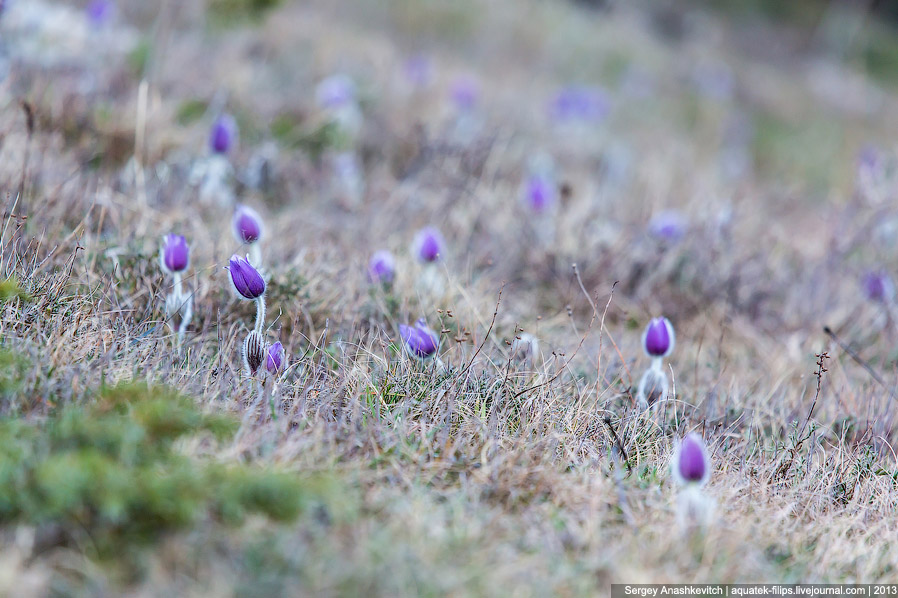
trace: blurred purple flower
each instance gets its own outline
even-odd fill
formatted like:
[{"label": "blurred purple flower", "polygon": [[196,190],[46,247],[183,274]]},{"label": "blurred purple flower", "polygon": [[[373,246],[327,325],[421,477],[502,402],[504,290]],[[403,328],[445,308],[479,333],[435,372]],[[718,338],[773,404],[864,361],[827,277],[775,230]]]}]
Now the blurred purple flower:
[{"label": "blurred purple flower", "polygon": [[668,243],[676,243],[684,237],[686,232],[687,224],[686,220],[682,214],[676,211],[669,210],[659,212],[653,216],[649,222],[648,230],[652,236],[661,241]]},{"label": "blurred purple flower", "polygon": [[892,301],[895,293],[895,286],[890,276],[885,272],[881,270],[870,270],[864,274],[861,281],[864,293],[868,300],[876,302],[887,303]]},{"label": "blurred purple flower", "polygon": [[858,173],[862,176],[871,176],[881,168],[881,154],[878,148],[869,144],[865,144],[859,151],[857,157],[857,165]]},{"label": "blurred purple flower", "polygon": [[391,252],[384,250],[379,250],[373,254],[369,262],[368,273],[369,280],[374,283],[391,284],[395,276],[395,259]]},{"label": "blurred purple flower", "polygon": [[263,227],[261,216],[255,210],[248,206],[243,205],[239,205],[234,214],[232,221],[232,231],[237,241],[243,244],[251,244],[257,241],[262,237]]},{"label": "blurred purple flower", "polygon": [[420,55],[415,55],[407,60],[404,65],[403,70],[406,78],[414,87],[421,88],[427,87],[432,82],[432,66],[430,61],[426,56]]},{"label": "blurred purple flower", "polygon": [[168,234],[163,238],[163,242],[160,254],[160,259],[162,266],[165,271],[170,273],[179,272],[186,270],[189,264],[189,249],[185,237],[174,234]]},{"label": "blurred purple flower", "polygon": [[542,213],[550,209],[554,204],[557,198],[557,190],[554,182],[551,177],[543,174],[532,174],[527,180],[524,199],[528,207],[535,213]]},{"label": "blurred purple flower", "polygon": [[210,132],[209,143],[210,149],[217,154],[225,154],[229,152],[236,140],[238,128],[235,119],[229,114],[226,113],[219,116],[214,122]]},{"label": "blurred purple flower", "polygon": [[665,317],[657,317],[650,321],[642,337],[643,348],[648,355],[652,357],[667,357],[672,351],[675,344],[675,334],[671,322]]},{"label": "blurred purple flower", "polygon": [[356,87],[352,79],[343,74],[336,74],[328,77],[321,81],[316,88],[316,101],[321,108],[328,109],[339,109],[355,101],[356,97]]},{"label": "blurred purple flower", "polygon": [[242,296],[247,299],[254,300],[263,296],[266,289],[266,285],[263,276],[250,263],[247,259],[235,255],[230,259],[228,268],[234,289]]},{"label": "blurred purple flower", "polygon": [[419,260],[426,263],[433,263],[439,260],[444,252],[444,241],[440,232],[435,227],[426,227],[419,231],[416,235],[413,246],[414,253]]},{"label": "blurred purple flower", "polygon": [[[86,9],[86,15],[88,20],[93,27],[98,28],[103,27],[111,20],[115,13],[116,8],[113,0],[92,0],[88,5]],[[2,13],[3,6],[3,2],[0,0],[0,13]]]},{"label": "blurred purple flower", "polygon": [[282,343],[278,341],[269,347],[267,351],[266,362],[266,368],[270,374],[274,375],[278,373],[283,366],[285,354]]},{"label": "blurred purple flower", "polygon": [[550,115],[556,120],[561,122],[568,121],[576,121],[595,122],[603,120],[610,111],[610,102],[605,92],[601,88],[586,86],[568,86],[560,90],[553,99],[550,105]]},{"label": "blurred purple flower", "polygon": [[702,438],[694,433],[689,433],[679,442],[674,454],[673,465],[674,476],[681,484],[686,485],[696,484],[701,485],[705,483],[710,476],[710,461]]},{"label": "blurred purple flower", "polygon": [[457,109],[461,112],[469,112],[475,108],[479,97],[479,87],[476,80],[468,76],[462,76],[455,79],[450,88],[450,98]]},{"label": "blurred purple flower", "polygon": [[400,336],[404,343],[405,348],[408,353],[421,359],[426,359],[433,356],[436,352],[439,346],[439,338],[437,334],[427,326],[424,318],[420,318],[413,326],[409,326],[400,324]]}]

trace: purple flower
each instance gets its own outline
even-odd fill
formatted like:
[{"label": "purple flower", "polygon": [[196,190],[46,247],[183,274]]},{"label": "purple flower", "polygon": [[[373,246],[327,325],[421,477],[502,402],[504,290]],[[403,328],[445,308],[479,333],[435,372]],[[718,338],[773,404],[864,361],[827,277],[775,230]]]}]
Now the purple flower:
[{"label": "purple flower", "polygon": [[592,122],[600,121],[606,117],[610,109],[610,103],[605,93],[599,88],[584,86],[569,86],[560,90],[553,99],[550,106],[550,113],[553,118],[559,121],[573,121],[578,120]]},{"label": "purple flower", "polygon": [[428,87],[432,79],[432,71],[431,64],[427,57],[422,55],[417,55],[408,59],[404,65],[404,73],[409,82],[414,86],[420,88]]},{"label": "purple flower", "polygon": [[387,250],[379,250],[373,254],[370,260],[368,268],[368,276],[370,281],[374,283],[391,284],[395,276],[395,260],[393,255]]},{"label": "purple flower", "polygon": [[659,212],[652,217],[648,226],[649,233],[658,240],[667,243],[675,243],[681,240],[685,236],[687,225],[685,218],[679,212],[671,210],[667,210]]},{"label": "purple flower", "polygon": [[266,360],[266,368],[270,374],[274,375],[278,373],[281,369],[283,367],[285,354],[282,343],[278,341],[276,342],[268,348]]},{"label": "purple flower", "polygon": [[459,111],[468,112],[475,108],[479,95],[479,90],[477,82],[472,77],[464,76],[456,79],[452,84],[450,90],[450,97],[453,103]]},{"label": "purple flower", "polygon": [[356,96],[356,88],[354,82],[348,76],[341,74],[335,74],[321,81],[316,88],[316,101],[321,108],[330,109],[339,109],[354,101]]},{"label": "purple flower", "polygon": [[209,145],[213,152],[219,154],[225,154],[229,152],[233,145],[236,139],[238,130],[236,122],[231,115],[226,113],[219,116],[214,122],[210,132]]},{"label": "purple flower", "polygon": [[265,282],[261,274],[250,263],[247,259],[235,255],[230,259],[228,268],[234,289],[242,296],[247,299],[254,300],[264,295],[266,288]]},{"label": "purple flower", "polygon": [[257,241],[261,238],[263,232],[263,228],[261,216],[253,209],[244,205],[240,205],[235,212],[232,221],[232,230],[237,241],[243,244],[251,244]]},{"label": "purple flower", "polygon": [[857,171],[859,176],[864,177],[873,177],[882,169],[881,153],[874,145],[866,144],[859,150],[857,158]]},{"label": "purple flower", "polygon": [[[93,27],[99,28],[108,23],[115,13],[115,4],[110,0],[92,0],[88,5],[86,9],[87,19]],[[3,6],[2,0],[0,0],[0,12],[2,12]]]},{"label": "purple flower", "polygon": [[710,460],[702,438],[694,433],[689,433],[679,442],[675,451],[672,464],[674,476],[680,483],[686,485],[693,484],[704,485],[710,476]]},{"label": "purple flower", "polygon": [[164,270],[169,273],[180,272],[186,270],[189,264],[189,249],[185,237],[175,234],[168,234],[163,238],[163,242],[160,253],[160,261]]},{"label": "purple flower", "polygon": [[864,274],[861,281],[865,296],[871,301],[877,302],[888,303],[893,299],[895,291],[895,286],[890,276],[885,272],[881,270],[871,270]]},{"label": "purple flower", "polygon": [[550,209],[557,199],[557,191],[554,182],[551,177],[541,174],[533,174],[528,178],[525,189],[525,201],[527,205],[533,212],[542,213]]},{"label": "purple flower", "polygon": [[435,227],[426,227],[417,233],[413,244],[414,252],[418,259],[427,263],[433,263],[437,261],[441,258],[444,251],[444,241],[440,232]]},{"label": "purple flower", "polygon": [[672,351],[675,344],[675,334],[672,325],[668,319],[664,317],[657,317],[650,321],[642,337],[643,348],[648,355],[652,357],[667,357]]},{"label": "purple flower", "polygon": [[433,330],[427,327],[425,319],[421,318],[413,326],[409,326],[400,324],[400,336],[404,343],[406,350],[412,355],[421,359],[425,359],[433,356],[436,352],[439,346],[439,337]]}]

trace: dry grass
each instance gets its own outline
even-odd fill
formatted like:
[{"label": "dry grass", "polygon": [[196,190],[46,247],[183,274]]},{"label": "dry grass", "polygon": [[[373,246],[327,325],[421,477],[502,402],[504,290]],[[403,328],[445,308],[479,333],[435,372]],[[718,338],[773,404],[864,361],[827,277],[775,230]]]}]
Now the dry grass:
[{"label": "dry grass", "polygon": [[[692,8],[687,39],[667,42],[652,28],[649,5],[596,12],[562,3],[357,1],[286,3],[257,22],[223,28],[198,1],[167,3],[157,16],[138,2],[121,2],[118,29],[149,50],[144,71],[134,72],[139,51],[81,49],[53,62],[18,56],[0,90],[0,187],[5,204],[0,271],[24,292],[2,303],[0,345],[24,360],[11,386],[0,385],[3,417],[46,419],[62,404],[88,401],[104,382],[142,378],[182,390],[209,410],[233,413],[244,422],[232,443],[185,442],[183,450],[196,458],[256,463],[331,476],[329,500],[290,525],[252,520],[236,530],[210,521],[168,537],[143,555],[138,573],[95,558],[89,546],[68,542],[35,551],[35,528],[9,521],[1,526],[0,593],[12,595],[597,595],[612,582],[895,581],[898,576],[898,472],[894,450],[895,320],[883,306],[866,302],[856,281],[864,269],[890,263],[894,248],[880,230],[897,215],[854,188],[855,152],[863,140],[895,138],[898,97],[852,69],[811,51],[758,60],[731,31],[736,26]],[[276,419],[258,405],[238,355],[254,311],[230,295],[224,264],[238,248],[228,232],[231,210],[203,202],[189,180],[191,165],[203,150],[210,116],[178,124],[187,103],[224,101],[241,124],[241,142],[231,161],[242,170],[271,138],[269,126],[280,117],[309,132],[322,121],[312,91],[318,79],[340,70],[359,80],[366,122],[357,144],[368,187],[361,203],[335,197],[327,160],[317,162],[301,147],[281,147],[272,162],[273,184],[265,192],[237,186],[241,199],[262,211],[269,226],[264,248],[269,284],[268,339],[283,341],[291,364],[280,390],[283,402]],[[709,442],[714,469],[706,492],[717,504],[713,525],[698,533],[679,530],[668,463],[674,439],[695,429]],[[636,412],[633,395],[646,362],[639,335],[651,315],[671,318],[679,341],[669,360],[677,394],[656,417]],[[161,320],[168,284],[155,258],[162,233],[184,233],[193,249],[187,285],[194,293],[195,315],[181,352]],[[545,117],[545,107],[559,86],[573,81],[601,84],[610,90],[611,116],[585,132],[558,128]],[[554,156],[564,189],[557,217],[547,225],[534,220],[517,200],[528,157],[539,150]],[[437,223],[449,242],[442,293],[422,293],[408,246],[418,227]],[[471,73],[482,83],[482,121],[469,143],[454,138],[446,92],[454,76]],[[398,324],[422,317],[441,329],[443,370],[413,362],[397,350]],[[756,168],[733,178],[722,174],[729,129],[744,118],[755,133],[743,144]],[[392,292],[369,289],[364,270],[370,253],[386,246],[400,258]],[[652,214],[674,208],[689,218],[685,239],[665,247],[644,232]],[[435,83],[422,93],[403,92],[402,63],[418,50],[433,57]],[[696,92],[695,68],[728,63],[735,88],[722,98]],[[863,110],[829,96],[821,70],[853,75]],[[542,356],[530,363],[512,356],[509,344],[522,329],[539,337]],[[822,331],[827,325],[885,380],[885,388]],[[831,355],[816,397],[815,354]],[[137,120],[141,75],[148,81],[146,114]],[[609,429],[619,436],[629,461],[622,465]],[[645,95],[628,87],[644,79],[650,87]]]}]

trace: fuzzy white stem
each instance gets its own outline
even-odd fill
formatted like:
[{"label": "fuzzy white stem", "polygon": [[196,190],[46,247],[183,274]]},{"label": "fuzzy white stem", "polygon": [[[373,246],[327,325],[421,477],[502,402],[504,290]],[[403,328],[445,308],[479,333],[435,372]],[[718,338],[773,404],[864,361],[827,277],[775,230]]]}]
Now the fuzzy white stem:
[{"label": "fuzzy white stem", "polygon": [[265,299],[264,295],[256,299],[257,310],[256,319],[254,330],[259,333],[261,333],[263,328],[265,319],[266,311]]},{"label": "fuzzy white stem", "polygon": [[438,262],[425,264],[417,281],[417,292],[426,300],[435,301],[445,293],[445,282],[441,270],[441,264]]},{"label": "fuzzy white stem", "polygon": [[183,295],[183,290],[182,277],[181,272],[174,272],[173,275],[174,280],[173,293],[177,301],[181,303]]},{"label": "fuzzy white stem", "polygon": [[655,363],[648,369],[645,372],[640,380],[637,392],[637,402],[641,410],[645,410],[659,402],[667,398],[667,378],[665,373],[660,365],[661,359],[657,358]]},{"label": "fuzzy white stem", "polygon": [[685,532],[706,528],[714,521],[715,501],[703,493],[699,485],[695,484],[689,484],[679,492],[677,499],[677,518],[680,528]]},{"label": "fuzzy white stem", "polygon": [[249,245],[249,255],[248,255],[250,263],[257,269],[261,267],[262,257],[260,243],[258,240]]},{"label": "fuzzy white stem", "polygon": [[180,320],[177,331],[178,337],[178,344],[179,348],[183,342],[187,327],[192,318],[193,306],[193,297],[185,294],[180,297],[182,302],[179,310]]},{"label": "fuzzy white stem", "polygon": [[653,357],[651,365],[651,369],[652,369],[658,372],[664,372],[663,363],[663,357]]},{"label": "fuzzy white stem", "polygon": [[281,413],[281,408],[282,402],[281,402],[279,378],[276,376],[271,376],[268,383],[269,385],[269,390],[268,401],[271,412],[271,416],[274,421],[278,420]]}]

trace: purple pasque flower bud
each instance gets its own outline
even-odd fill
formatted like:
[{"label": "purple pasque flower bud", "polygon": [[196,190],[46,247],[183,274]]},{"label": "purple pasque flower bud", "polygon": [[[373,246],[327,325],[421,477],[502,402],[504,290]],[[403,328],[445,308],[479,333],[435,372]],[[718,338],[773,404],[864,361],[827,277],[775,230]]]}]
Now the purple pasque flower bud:
[{"label": "purple pasque flower bud", "polygon": [[427,326],[424,318],[420,318],[413,326],[409,326],[400,324],[400,336],[404,343],[405,349],[409,354],[421,359],[426,359],[434,356],[439,346],[439,335]]},{"label": "purple pasque flower bud", "polygon": [[432,67],[431,63],[425,55],[415,55],[406,60],[403,68],[405,76],[411,85],[417,88],[425,88],[432,82]]},{"label": "purple pasque flower bud", "polygon": [[703,440],[697,433],[689,433],[679,442],[675,451],[672,462],[673,475],[678,482],[683,485],[704,485],[710,477],[710,459]]},{"label": "purple pasque flower bud", "polygon": [[655,214],[649,222],[648,229],[649,233],[658,240],[667,243],[675,243],[681,240],[685,235],[687,227],[687,223],[685,218],[680,212],[673,210],[665,210]]},{"label": "purple pasque flower bud", "polygon": [[857,163],[858,173],[862,176],[868,176],[876,172],[882,166],[880,152],[874,145],[866,144],[859,150],[857,157]]},{"label": "purple pasque flower bud", "polygon": [[275,375],[283,369],[285,352],[282,343],[278,341],[273,344],[268,348],[265,365],[267,370],[270,374]]},{"label": "purple pasque flower bud", "polygon": [[384,250],[379,250],[373,254],[369,262],[368,271],[369,282],[389,285],[393,282],[395,275],[395,259],[391,252]]},{"label": "purple pasque flower bud", "polygon": [[[115,4],[110,0],[92,0],[88,5],[86,9],[86,15],[88,20],[93,27],[98,28],[102,27],[108,23],[115,13]],[[2,12],[4,2],[0,1],[0,12]]]},{"label": "purple pasque flower bud", "polygon": [[210,131],[209,142],[210,149],[217,154],[225,154],[229,152],[236,140],[238,130],[236,122],[234,118],[229,114],[225,113],[219,116],[214,122]]},{"label": "purple pasque flower bud", "polygon": [[861,281],[864,293],[868,300],[876,302],[887,303],[891,302],[895,294],[895,286],[890,276],[884,270],[870,270],[864,274]]},{"label": "purple pasque flower bud", "polygon": [[595,122],[604,119],[610,109],[610,103],[604,91],[598,88],[586,86],[568,86],[560,90],[553,99],[550,106],[550,115],[558,121],[574,121]]},{"label": "purple pasque flower bud", "polygon": [[413,246],[413,251],[416,257],[421,261],[427,263],[433,263],[439,260],[444,252],[444,247],[445,243],[439,230],[434,227],[425,227],[416,234]]},{"label": "purple pasque flower bud", "polygon": [[234,289],[244,298],[252,300],[258,299],[264,295],[266,288],[266,284],[264,279],[257,269],[250,264],[249,260],[235,255],[230,259],[228,268]]},{"label": "purple pasque flower bud", "polygon": [[475,108],[479,97],[479,88],[476,80],[468,76],[463,76],[454,80],[450,88],[450,99],[457,109],[461,112],[470,112]]},{"label": "purple pasque flower bud", "polygon": [[189,249],[186,240],[183,236],[174,234],[169,234],[164,237],[160,253],[160,260],[163,270],[169,273],[181,272],[187,269],[189,262]]},{"label": "purple pasque flower bud", "polygon": [[346,75],[342,74],[334,74],[321,81],[317,86],[315,91],[317,104],[322,108],[334,110],[342,108],[354,102],[356,98],[356,86],[352,79]]},{"label": "purple pasque flower bud", "polygon": [[263,231],[263,225],[261,217],[255,210],[248,206],[243,205],[239,205],[234,214],[232,220],[232,231],[237,241],[242,244],[251,244],[256,242],[262,237]]},{"label": "purple pasque flower bud", "polygon": [[557,199],[557,190],[554,181],[550,176],[543,174],[533,174],[527,179],[524,192],[524,197],[526,205],[534,212],[538,214],[546,212],[553,206]]},{"label": "purple pasque flower bud", "polygon": [[643,348],[648,355],[655,358],[666,357],[672,352],[675,344],[675,334],[671,322],[665,317],[657,317],[650,321],[642,337]]}]

